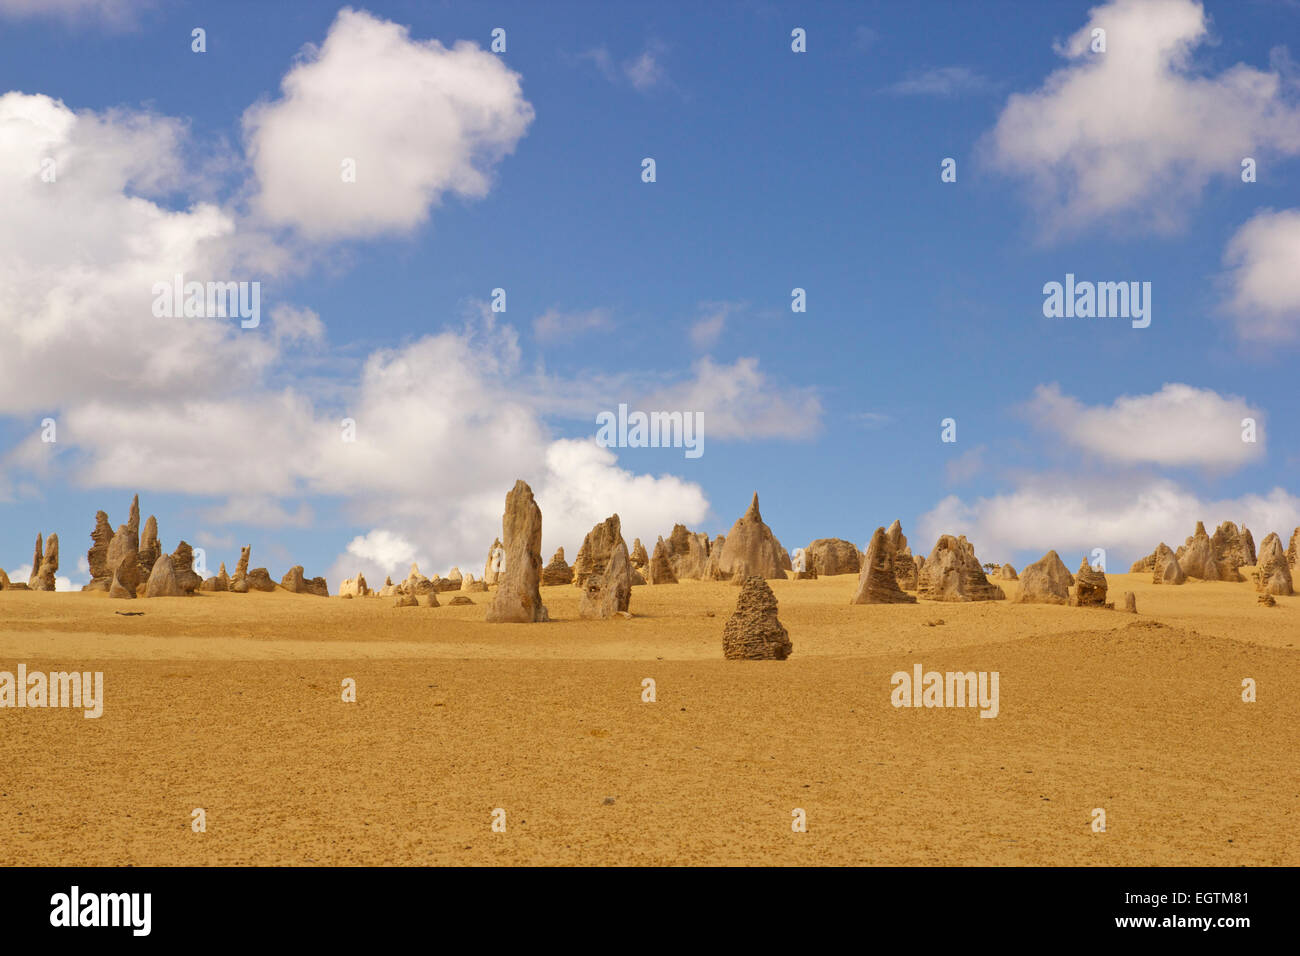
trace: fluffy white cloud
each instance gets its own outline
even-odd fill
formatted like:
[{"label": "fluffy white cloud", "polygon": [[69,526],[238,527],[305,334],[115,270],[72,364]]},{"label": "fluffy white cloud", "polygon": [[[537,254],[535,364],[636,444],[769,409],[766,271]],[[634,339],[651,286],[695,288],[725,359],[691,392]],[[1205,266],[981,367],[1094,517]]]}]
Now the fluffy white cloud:
[{"label": "fluffy white cloud", "polygon": [[919,543],[927,550],[941,533],[966,534],[981,559],[1005,561],[1014,551],[1030,552],[1035,558],[1054,548],[1071,567],[1095,548],[1106,549],[1111,570],[1124,571],[1133,560],[1150,553],[1161,540],[1176,548],[1193,531],[1198,520],[1210,530],[1226,519],[1251,528],[1257,545],[1269,531],[1277,531],[1286,541],[1292,529],[1300,525],[1300,498],[1278,487],[1265,495],[1250,494],[1228,499],[1206,499],[1165,478],[1137,477],[1088,481],[1070,475],[1041,475],[1025,480],[1015,491],[967,500],[954,496],[945,498],[919,520]]},{"label": "fluffy white cloud", "polygon": [[1300,209],[1279,211],[1263,210],[1245,223],[1233,236],[1227,245],[1224,258],[1229,270],[1231,293],[1226,305],[1234,318],[1237,332],[1244,339],[1262,341],[1294,340],[1300,333]]},{"label": "fluffy white cloud", "polygon": [[[254,204],[271,223],[290,226],[312,240],[355,238],[408,232],[425,222],[433,205],[447,192],[478,198],[487,194],[494,165],[513,150],[533,119],[533,108],[523,97],[519,75],[507,69],[501,57],[462,40],[449,50],[436,40],[414,41],[405,27],[344,7],[319,49],[310,48],[282,81],[282,98],[252,107],[243,116],[247,150],[260,187]],[[344,182],[344,160],[355,163],[355,182]]]},{"label": "fluffy white cloud", "polygon": [[[1165,466],[1197,466],[1212,470],[1231,470],[1264,457],[1263,413],[1240,398],[1170,382],[1153,394],[1118,397],[1110,406],[1090,406],[1062,393],[1057,385],[1040,385],[1025,410],[1031,421],[1079,449],[1106,461],[1129,465],[1147,463]],[[1242,421],[1248,417],[1256,420],[1255,442],[1244,441]]]},{"label": "fluffy white cloud", "polygon": [[[1030,178],[1047,213],[1049,230],[1065,230],[1103,219],[1120,220],[1132,228],[1174,229],[1212,176],[1239,177],[1241,158],[1266,153],[1293,155],[1300,152],[1300,109],[1287,97],[1281,74],[1238,64],[1216,75],[1203,75],[1194,68],[1191,54],[1208,39],[1207,16],[1195,0],[1114,0],[1091,10],[1088,23],[1057,50],[1071,63],[1050,75],[1036,92],[1011,95],[990,136],[993,160],[1000,169]],[[1093,30],[1105,30],[1106,52],[1091,52]]]},{"label": "fluffy white cloud", "polygon": [[757,440],[771,438],[800,439],[813,437],[821,429],[822,407],[816,391],[808,387],[781,388],[760,370],[758,358],[742,357],[729,366],[717,364],[707,356],[695,363],[691,379],[652,391],[633,407],[649,409],[704,413],[704,433],[707,439]]},{"label": "fluffy white cloud", "polygon": [[201,203],[183,211],[172,211],[147,197],[188,183],[181,156],[182,127],[174,120],[136,113],[76,113],[47,96],[13,92],[0,96],[0,319],[0,405],[12,414],[47,409],[103,394],[145,400],[236,388],[256,379],[274,356],[264,337],[244,333],[236,320],[209,318],[160,318],[153,315],[154,285],[180,274],[199,281],[250,279],[228,240],[236,227],[232,218],[216,206]]}]

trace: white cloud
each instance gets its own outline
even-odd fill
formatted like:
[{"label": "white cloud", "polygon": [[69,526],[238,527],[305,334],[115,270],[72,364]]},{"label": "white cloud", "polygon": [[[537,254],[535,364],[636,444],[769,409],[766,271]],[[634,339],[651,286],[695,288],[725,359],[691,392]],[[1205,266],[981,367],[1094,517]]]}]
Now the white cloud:
[{"label": "white cloud", "polygon": [[1138,476],[1089,481],[1070,475],[1041,475],[1026,479],[1015,491],[969,500],[950,495],[920,518],[918,538],[926,551],[942,533],[966,534],[982,560],[1005,560],[1015,550],[1039,555],[1054,548],[1072,568],[1082,556],[1095,548],[1107,549],[1110,570],[1125,571],[1134,560],[1151,552],[1162,540],[1176,549],[1194,529],[1197,521],[1204,521],[1209,531],[1226,519],[1249,526],[1258,544],[1269,531],[1277,531],[1286,541],[1291,530],[1300,525],[1300,498],[1278,487],[1265,495],[1250,494],[1228,499],[1205,499],[1167,479]]},{"label": "white cloud", "polygon": [[646,409],[704,413],[704,435],[709,439],[757,440],[771,438],[800,439],[813,437],[821,428],[822,406],[815,390],[807,387],[782,388],[760,371],[758,358],[740,357],[731,366],[719,365],[707,356],[694,363],[692,379],[654,390],[634,406]]},{"label": "white cloud", "polygon": [[301,343],[315,345],[321,344],[325,338],[325,326],[315,311],[308,308],[294,306],[287,304],[279,304],[272,309],[271,316],[272,324],[271,331],[274,342],[278,345]]},{"label": "white cloud", "polygon": [[639,92],[644,93],[669,82],[662,60],[666,48],[660,43],[652,41],[638,55],[617,62],[606,47],[597,47],[580,54],[578,58],[590,60],[610,82],[627,83]]},{"label": "white cloud", "polygon": [[608,310],[603,308],[594,309],[583,312],[564,312],[552,307],[533,321],[534,336],[540,340],[553,342],[572,338],[591,331],[602,331],[610,329],[613,324]]},{"label": "white cloud", "polygon": [[[1062,231],[1102,220],[1165,231],[1177,227],[1212,176],[1237,179],[1242,157],[1265,154],[1292,155],[1300,153],[1300,110],[1286,94],[1282,75],[1239,64],[1212,76],[1195,70],[1191,54],[1209,39],[1207,19],[1201,5],[1193,0],[1115,0],[1091,10],[1088,23],[1057,49],[1071,64],[1051,74],[1037,91],[1011,95],[989,138],[993,159],[999,168],[1031,179],[1051,231]],[[1106,53],[1091,53],[1092,30],[1106,30]]]},{"label": "white cloud", "polygon": [[980,94],[994,89],[995,85],[984,76],[966,67],[948,66],[911,74],[886,88],[888,92],[900,95],[910,95],[950,97],[966,94]]},{"label": "white cloud", "polygon": [[[1037,426],[1051,430],[1064,441],[1103,460],[1128,465],[1148,463],[1164,466],[1197,466],[1213,470],[1233,470],[1264,456],[1263,413],[1240,398],[1182,384],[1166,383],[1157,393],[1118,397],[1110,406],[1089,406],[1072,397],[1063,395],[1057,385],[1040,385],[1024,411]],[[1253,417],[1257,424],[1256,442],[1243,441],[1242,420]]]},{"label": "white cloud", "polygon": [[[247,150],[260,187],[254,204],[271,223],[292,226],[310,240],[328,240],[408,233],[426,221],[430,210],[446,192],[477,199],[487,194],[494,165],[513,150],[533,119],[533,108],[523,97],[519,75],[507,69],[502,58],[464,40],[448,50],[436,40],[414,41],[405,27],[344,7],[319,49],[309,48],[282,81],[282,98],[252,107],[243,116]],[[344,159],[355,160],[355,182],[343,182]]]},{"label": "white cloud", "polygon": [[1230,270],[1231,295],[1225,306],[1234,315],[1236,331],[1243,339],[1263,341],[1294,340],[1300,332],[1300,209],[1277,211],[1262,210],[1243,225],[1228,242],[1223,259]]},{"label": "white cloud", "polygon": [[694,323],[690,331],[691,343],[698,349],[706,349],[712,347],[719,340],[729,317],[744,308],[744,304],[735,302],[710,302],[701,304],[702,317]]}]

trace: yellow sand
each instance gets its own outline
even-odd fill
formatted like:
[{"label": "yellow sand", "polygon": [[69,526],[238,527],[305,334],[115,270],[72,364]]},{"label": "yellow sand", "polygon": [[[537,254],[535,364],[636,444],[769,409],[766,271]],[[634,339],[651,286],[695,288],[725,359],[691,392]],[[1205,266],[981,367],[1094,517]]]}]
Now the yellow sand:
[{"label": "yellow sand", "polygon": [[[107,704],[98,721],[67,710],[0,709],[0,865],[385,864],[1298,864],[1300,596],[1261,608],[1250,584],[1151,585],[1147,575],[1109,575],[1112,598],[1136,591],[1139,614],[1010,603],[850,606],[857,576],[772,582],[795,650],[788,662],[723,661],[720,636],[738,589],[696,582],[633,589],[633,620],[578,621],[578,588],[543,588],[552,624],[486,625],[483,593],[474,607],[394,608],[391,599],[343,600],[275,593],[114,602],[101,594],[0,593],[0,670],[102,670]],[[890,675],[920,662],[926,670],[999,671],[1000,715],[981,720],[978,710],[891,707]],[[206,809],[207,833],[191,832],[191,810]],[[357,681],[358,703],[340,700],[343,678]],[[1258,702],[1240,700],[1245,677],[1258,682]],[[657,702],[641,702],[643,678],[656,681]],[[791,831],[794,808],[806,811],[807,833]],[[493,809],[506,811],[506,833],[491,832]],[[1091,830],[1094,807],[1106,810],[1106,833]]]}]

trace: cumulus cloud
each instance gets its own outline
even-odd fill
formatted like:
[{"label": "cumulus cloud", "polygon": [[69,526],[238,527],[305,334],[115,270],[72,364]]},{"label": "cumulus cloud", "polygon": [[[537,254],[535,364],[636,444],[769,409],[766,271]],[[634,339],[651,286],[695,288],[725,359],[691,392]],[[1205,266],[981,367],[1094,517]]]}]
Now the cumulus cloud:
[{"label": "cumulus cloud", "polygon": [[1168,479],[1140,476],[1101,481],[1085,480],[1069,475],[1038,475],[1024,481],[1014,491],[966,500],[954,495],[945,498],[919,520],[921,541],[932,542],[942,533],[966,534],[982,560],[1005,560],[1013,552],[1029,552],[1036,558],[1053,548],[1071,565],[1094,548],[1106,549],[1111,570],[1121,571],[1163,541],[1175,548],[1192,532],[1197,521],[1204,521],[1209,530],[1226,519],[1250,527],[1257,543],[1270,531],[1277,531],[1286,540],[1290,530],[1300,525],[1300,498],[1279,487],[1264,495],[1250,494],[1224,499],[1207,499]]},{"label": "cumulus cloud", "polygon": [[325,340],[325,326],[316,312],[308,308],[298,307],[286,304],[280,304],[273,308],[271,313],[273,341],[278,345],[297,344],[318,345]]},{"label": "cumulus cloud", "polygon": [[[1040,385],[1025,410],[1030,420],[1073,446],[1105,461],[1127,465],[1196,466],[1212,470],[1232,470],[1264,457],[1263,413],[1241,398],[1183,384],[1166,383],[1157,393],[1118,397],[1110,406],[1090,406],[1062,393],[1058,385]],[[1256,422],[1255,442],[1243,440],[1243,419],[1251,418]]]},{"label": "cumulus cloud", "polygon": [[[1239,177],[1241,158],[1266,153],[1293,155],[1300,153],[1300,111],[1281,74],[1239,64],[1212,76],[1196,69],[1191,56],[1209,38],[1206,13],[1196,0],[1116,0],[1092,9],[1087,24],[1057,50],[1070,64],[1050,74],[1038,90],[1010,96],[988,140],[994,162],[1001,170],[1030,179],[1051,232],[1105,220],[1169,231],[1177,226],[1212,177]],[[1105,30],[1106,52],[1094,53],[1091,48],[1094,29]]]},{"label": "cumulus cloud", "polygon": [[[405,27],[346,7],[338,15],[320,49],[308,48],[283,80],[281,98],[252,107],[243,115],[246,146],[259,186],[253,204],[271,223],[293,227],[310,240],[332,240],[408,233],[422,224],[445,193],[476,199],[487,194],[495,165],[513,150],[533,119],[533,107],[523,98],[520,77],[505,66],[502,58],[464,40],[448,49],[436,40],[414,41]],[[345,181],[344,162],[354,163],[355,181]]]},{"label": "cumulus cloud", "polygon": [[176,212],[147,197],[187,184],[182,155],[183,127],[174,120],[134,112],[76,113],[51,97],[13,92],[0,96],[0,166],[0,335],[7,345],[0,352],[0,404],[10,413],[54,408],[62,403],[109,393],[141,400],[236,388],[256,379],[274,356],[265,339],[246,332],[230,319],[157,317],[154,313],[154,285],[181,274],[200,281],[248,278],[229,239],[235,228],[234,219],[215,205],[200,203]]},{"label": "cumulus cloud", "polygon": [[1236,330],[1243,339],[1259,341],[1287,341],[1296,339],[1300,333],[1300,209],[1276,211],[1268,209],[1257,214],[1238,229],[1227,244],[1224,260],[1229,269],[1230,296],[1225,305],[1234,318]]}]

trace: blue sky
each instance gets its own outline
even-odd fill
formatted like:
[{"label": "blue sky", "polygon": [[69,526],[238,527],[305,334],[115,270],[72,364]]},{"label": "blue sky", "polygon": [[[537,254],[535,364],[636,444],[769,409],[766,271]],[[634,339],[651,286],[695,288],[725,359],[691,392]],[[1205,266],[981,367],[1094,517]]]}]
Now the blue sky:
[{"label": "blue sky", "polygon": [[[181,537],[229,562],[245,542],[276,577],[294,563],[337,584],[343,574],[481,567],[507,490],[521,476],[539,492],[548,557],[613,510],[649,545],[680,519],[696,531],[725,532],[757,489],[767,520],[788,549],[827,535],[863,542],[897,516],[920,553],[944,530],[969,534],[981,559],[1024,563],[1055,547],[1070,562],[1101,546],[1114,568],[1190,533],[1194,522],[1247,521],[1258,539],[1300,525],[1293,376],[1300,325],[1300,72],[1282,44],[1300,20],[1295,4],[1125,0],[1107,4],[883,4],[374,3],[348,11],[328,3],[160,3],[0,0],[0,190],[15,213],[1,229],[0,328],[11,342],[0,372],[0,567],[25,565],[36,533],[60,533],[64,574],[75,584],[97,508],[118,525],[137,490],[170,551]],[[193,277],[262,282],[262,326],[149,316],[147,285],[180,269]],[[706,451],[594,447],[595,415],[620,404],[703,413]],[[1140,330],[1121,318],[1044,318],[1042,287],[1065,278],[1152,283],[1152,325]],[[351,192],[335,171],[347,156],[361,157]],[[41,158],[58,160],[57,182],[39,180]],[[506,289],[506,312],[485,310],[494,288]],[[1258,441],[1241,441],[1241,418],[1258,420]],[[339,441],[342,418],[356,420],[357,443]],[[495,27],[506,29],[505,54],[487,51]],[[807,312],[790,311],[792,288],[807,290]],[[1240,158],[1256,159],[1257,181],[1241,181]],[[957,182],[940,182],[943,158],[957,160]],[[44,418],[58,423],[58,442],[39,441]],[[641,182],[642,158],[655,158],[657,181]],[[806,30],[807,52],[791,51],[792,29]],[[191,51],[193,28],[206,30],[206,53]],[[1096,26],[1107,30],[1105,52],[1089,49]],[[957,442],[939,440],[950,416]]]}]

